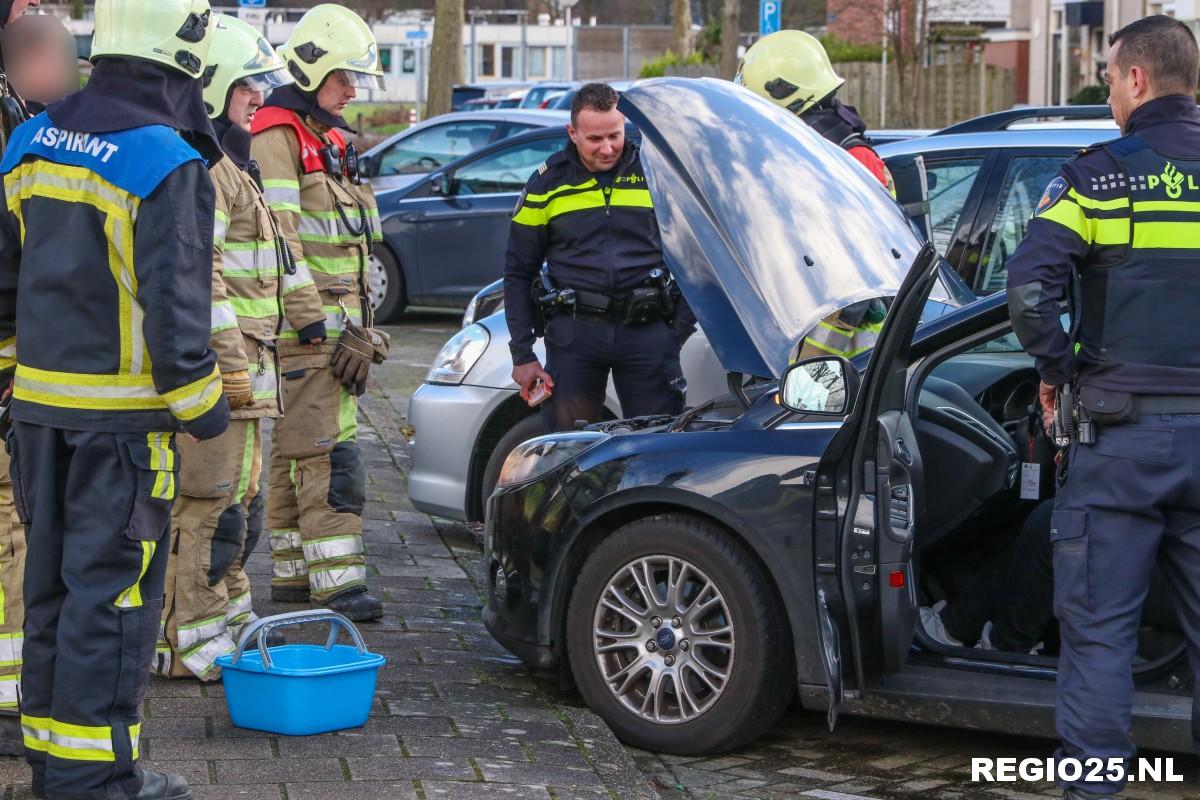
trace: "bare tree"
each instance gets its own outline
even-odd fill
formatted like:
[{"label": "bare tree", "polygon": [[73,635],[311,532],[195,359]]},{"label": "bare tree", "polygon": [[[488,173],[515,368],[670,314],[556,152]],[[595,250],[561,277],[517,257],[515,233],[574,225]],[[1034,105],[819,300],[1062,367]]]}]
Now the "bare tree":
[{"label": "bare tree", "polygon": [[684,56],[692,52],[691,9],[689,0],[672,0],[672,16],[674,48],[680,56]]},{"label": "bare tree", "polygon": [[433,37],[431,45],[428,87],[428,100],[426,116],[431,117],[450,112],[452,108],[452,88],[454,84],[463,80],[463,55],[462,32],[465,17],[463,0],[436,0]]},{"label": "bare tree", "polygon": [[739,15],[740,5],[739,0],[724,0],[721,21],[721,35],[720,76],[731,80],[736,72],[738,64],[737,52],[739,41]]}]

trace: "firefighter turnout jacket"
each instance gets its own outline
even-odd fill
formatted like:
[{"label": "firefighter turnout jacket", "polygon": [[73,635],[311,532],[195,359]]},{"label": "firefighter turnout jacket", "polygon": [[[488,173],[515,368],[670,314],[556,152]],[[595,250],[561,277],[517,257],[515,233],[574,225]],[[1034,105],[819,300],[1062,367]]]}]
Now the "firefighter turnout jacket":
[{"label": "firefighter turnout jacket", "polygon": [[[220,434],[229,420],[215,355],[209,348],[210,329],[213,187],[202,157],[170,127],[153,125],[100,135],[62,131],[43,113],[17,128],[0,165],[5,207],[0,213],[0,371],[15,368],[12,417],[19,421],[62,429],[107,432],[167,431],[181,427],[201,439]],[[205,220],[199,236],[195,220]]]},{"label": "firefighter turnout jacket", "polygon": [[224,158],[210,170],[217,195],[213,249],[212,345],[217,354],[220,371],[226,375],[245,370],[250,374],[253,404],[230,412],[234,419],[274,417],[281,413],[275,344],[285,317],[292,330],[299,330],[326,319],[309,270],[284,251],[288,245],[251,173],[241,169],[229,158]]},{"label": "firefighter turnout jacket", "polygon": [[[1194,275],[1200,251],[1200,116],[1193,98],[1173,94],[1147,102],[1131,114],[1123,137],[1081,151],[1046,188],[1025,237],[1008,262],[1008,298],[1014,329],[1046,382],[1058,386],[1077,379],[1081,385],[1142,395],[1200,395],[1200,351],[1196,347],[1195,313],[1200,304],[1200,284]],[[1073,322],[1070,331],[1063,330],[1060,301],[1070,298]]]},{"label": "firefighter turnout jacket", "polygon": [[[343,326],[343,311],[356,325],[371,324],[361,318],[368,285],[370,251],[374,243],[381,240],[378,210],[370,185],[355,185],[346,174],[342,162],[347,147],[341,132],[281,107],[265,107],[257,112],[253,125],[252,153],[260,166],[267,201],[296,259],[297,279],[311,278],[319,292],[328,340],[316,350],[327,364]],[[297,323],[289,313],[282,327],[279,348],[281,360],[290,356],[313,357],[310,351],[299,348]],[[338,151],[331,164],[325,160],[331,146]]]},{"label": "firefighter turnout jacket", "polygon": [[551,157],[531,176],[516,206],[507,249],[504,282],[506,316],[512,336],[510,346],[516,366],[534,361],[534,312],[531,288],[545,260],[555,286],[616,296],[643,285],[651,270],[662,263],[661,240],[637,145],[627,138],[617,166],[601,181],[583,166],[573,142]]}]

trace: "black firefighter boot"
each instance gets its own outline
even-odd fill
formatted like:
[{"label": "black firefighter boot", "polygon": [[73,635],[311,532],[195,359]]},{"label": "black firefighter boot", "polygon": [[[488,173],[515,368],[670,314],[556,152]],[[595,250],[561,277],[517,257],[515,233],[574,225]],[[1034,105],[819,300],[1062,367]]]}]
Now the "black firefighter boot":
[{"label": "black firefighter boot", "polygon": [[335,595],[324,604],[330,609],[345,616],[355,622],[373,621],[381,618],[383,611],[381,601],[366,592],[366,588],[355,588]]},{"label": "black firefighter boot", "polygon": [[19,716],[14,713],[1,713],[0,718],[0,756],[23,756],[25,753],[23,741],[23,734]]},{"label": "black firefighter boot", "polygon": [[[182,776],[177,774],[144,770],[140,770],[143,778],[142,787],[132,800],[193,800],[193,795],[186,781]],[[32,792],[35,798],[44,798],[43,777],[35,769],[32,784]]]},{"label": "black firefighter boot", "polygon": [[180,775],[173,773],[150,771],[143,771],[143,783],[141,789],[132,800],[192,800],[193,795],[185,779]]}]

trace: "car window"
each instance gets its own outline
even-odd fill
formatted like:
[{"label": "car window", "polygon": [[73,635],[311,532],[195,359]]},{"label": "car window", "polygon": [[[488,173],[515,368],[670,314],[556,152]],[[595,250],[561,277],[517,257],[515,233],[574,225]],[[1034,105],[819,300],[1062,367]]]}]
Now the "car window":
[{"label": "car window", "polygon": [[947,253],[964,206],[982,163],[982,157],[926,162],[926,170],[929,187],[929,197],[933,244],[942,255]]},{"label": "car window", "polygon": [[454,122],[430,127],[402,139],[384,153],[380,162],[380,175],[413,174],[426,173],[475,151],[488,144],[498,125],[498,121],[474,120]]},{"label": "car window", "polygon": [[462,167],[455,175],[457,185],[456,194],[518,193],[522,191],[531,174],[547,159],[564,146],[565,137],[551,137],[522,143],[499,150]]},{"label": "car window", "polygon": [[503,139],[509,138],[518,134],[527,132],[533,130],[539,129],[544,126],[532,124],[514,122],[510,122],[505,130],[502,131],[500,138]]},{"label": "car window", "polygon": [[1018,157],[1011,160],[999,197],[998,205],[989,230],[984,250],[985,258],[982,264],[982,276],[977,294],[984,295],[1005,289],[1008,259],[1024,237],[1030,220],[1044,190],[1062,167],[1063,157],[1048,157]]}]

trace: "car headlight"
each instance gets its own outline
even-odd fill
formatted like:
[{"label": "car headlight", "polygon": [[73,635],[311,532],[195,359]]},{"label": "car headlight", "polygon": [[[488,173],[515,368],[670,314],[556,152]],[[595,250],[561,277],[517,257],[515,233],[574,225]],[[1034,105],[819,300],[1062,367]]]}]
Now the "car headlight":
[{"label": "car headlight", "polygon": [[446,343],[436,357],[426,379],[427,383],[457,385],[461,384],[468,372],[473,368],[488,346],[490,339],[487,329],[480,325],[475,324],[461,330]]},{"label": "car headlight", "polygon": [[475,322],[477,309],[479,301],[479,293],[477,293],[471,299],[466,310],[463,315],[461,328],[465,328],[471,325]]},{"label": "car headlight", "polygon": [[501,488],[526,482],[542,476],[609,438],[609,434],[596,431],[580,431],[543,436],[522,443],[508,455],[498,477],[497,487]]}]

